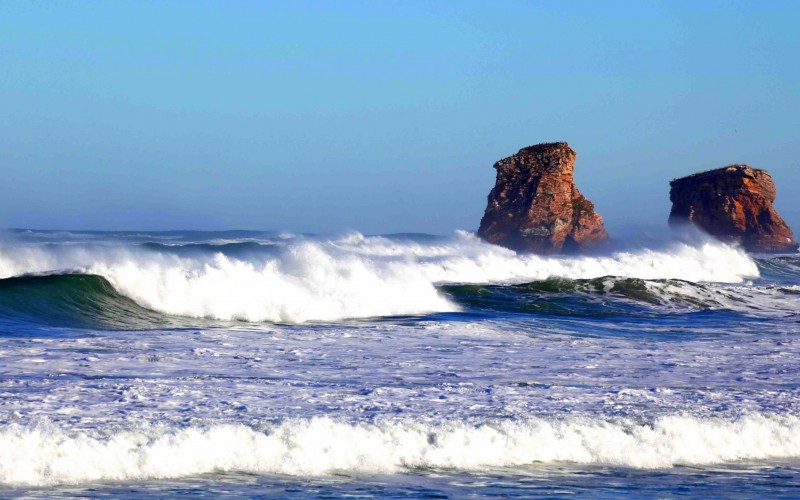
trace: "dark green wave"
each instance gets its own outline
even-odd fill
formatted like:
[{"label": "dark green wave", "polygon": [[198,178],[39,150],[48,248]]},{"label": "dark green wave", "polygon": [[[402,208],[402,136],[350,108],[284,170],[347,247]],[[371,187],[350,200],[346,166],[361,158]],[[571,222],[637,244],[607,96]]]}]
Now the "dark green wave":
[{"label": "dark green wave", "polygon": [[[709,285],[698,284],[680,280],[648,280],[607,276],[593,279],[578,279],[552,278],[518,285],[448,285],[439,288],[459,303],[481,310],[578,316],[650,315],[664,312],[664,308],[654,309],[653,306],[663,306],[683,311],[721,307],[715,296],[720,293]],[[677,289],[687,293],[672,293]]]},{"label": "dark green wave", "polygon": [[106,279],[100,276],[83,274],[54,274],[50,275],[28,275],[0,280],[0,318],[17,322],[33,323],[39,325],[66,326],[80,328],[125,329],[141,329],[174,327],[181,326],[182,318],[173,318],[145,308],[116,291]]}]

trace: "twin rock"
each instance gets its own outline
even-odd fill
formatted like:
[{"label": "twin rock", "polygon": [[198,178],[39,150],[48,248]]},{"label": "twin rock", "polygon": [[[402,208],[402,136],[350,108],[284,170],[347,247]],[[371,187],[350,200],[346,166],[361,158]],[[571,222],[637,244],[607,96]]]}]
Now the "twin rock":
[{"label": "twin rock", "polygon": [[[517,251],[541,254],[578,253],[602,250],[609,247],[609,238],[600,215],[595,212],[594,205],[581,194],[574,182],[575,153],[566,142],[540,144],[521,149],[518,153],[494,164],[497,174],[496,184],[489,194],[487,207],[477,234],[485,240]],[[670,198],[673,204],[669,219],[670,226],[694,225],[720,240],[739,245],[750,252],[795,252],[799,248],[790,228],[773,207],[776,194],[775,184],[769,172],[744,165],[734,165],[691,175],[671,181]]]}]

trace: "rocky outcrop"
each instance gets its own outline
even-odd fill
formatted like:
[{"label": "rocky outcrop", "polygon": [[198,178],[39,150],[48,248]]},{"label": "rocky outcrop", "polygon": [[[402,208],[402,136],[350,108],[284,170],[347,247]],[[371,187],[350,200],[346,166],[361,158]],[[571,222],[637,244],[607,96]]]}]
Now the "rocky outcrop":
[{"label": "rocky outcrop", "polygon": [[598,248],[609,240],[601,216],[594,211],[594,205],[581,194],[574,183],[574,166],[576,154],[565,142],[541,144],[524,148],[514,155],[496,162],[494,167],[497,171],[496,185],[489,194],[487,207],[477,234],[487,241],[519,251],[543,254],[553,254],[563,252],[573,253]]},{"label": "rocky outcrop", "polygon": [[747,250],[757,252],[794,252],[799,247],[790,228],[773,207],[776,194],[775,184],[769,172],[744,165],[734,165],[699,173],[671,181],[670,198],[673,204],[669,219],[671,226],[692,223],[721,240],[740,244]]}]

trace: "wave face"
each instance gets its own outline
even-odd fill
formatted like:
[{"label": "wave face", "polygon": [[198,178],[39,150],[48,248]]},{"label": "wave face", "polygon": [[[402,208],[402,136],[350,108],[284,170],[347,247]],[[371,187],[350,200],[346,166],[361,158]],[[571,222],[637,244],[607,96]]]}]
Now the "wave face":
[{"label": "wave face", "polygon": [[129,298],[118,293],[109,282],[100,276],[76,274],[61,274],[37,276],[29,275],[0,280],[0,317],[12,318],[28,322],[49,325],[67,325],[79,327],[126,328],[149,328],[155,326],[170,326],[169,318],[150,310],[144,308]]},{"label": "wave face", "polygon": [[483,310],[572,316],[601,317],[624,315],[654,317],[670,313],[684,313],[711,310],[733,311],[748,316],[759,316],[770,315],[779,317],[796,316],[796,302],[792,296],[800,293],[796,288],[775,286],[724,286],[714,283],[694,283],[682,280],[648,280],[607,276],[585,280],[576,280],[556,278],[516,285],[450,285],[441,288],[460,303]]},{"label": "wave face", "polygon": [[517,422],[503,421],[476,426],[459,423],[433,424],[409,422],[349,425],[326,418],[291,421],[261,430],[241,425],[220,425],[169,430],[157,427],[102,436],[66,433],[47,425],[34,428],[12,425],[0,430],[0,482],[15,485],[42,485],[82,483],[91,481],[172,478],[215,472],[237,472],[307,476],[341,473],[395,473],[410,469],[450,469],[477,471],[492,467],[522,466],[537,463],[559,463],[599,464],[639,468],[667,468],[676,465],[704,465],[745,459],[800,458],[800,419],[786,416],[751,415],[732,421],[676,416],[660,418],[648,425],[627,420],[598,421],[576,418],[555,421],[537,418]]},{"label": "wave face", "polygon": [[[55,301],[81,309],[107,311],[103,324],[138,325],[161,320],[143,310],[174,316],[226,321],[294,323],[463,311],[464,306],[450,290],[437,288],[449,284],[512,284],[555,279],[590,280],[606,276],[652,280],[737,283],[760,276],[757,263],[740,250],[720,243],[686,244],[677,242],[661,250],[645,249],[594,257],[546,257],[520,254],[481,242],[469,233],[459,232],[453,238],[368,237],[358,234],[329,239],[285,235],[262,240],[177,243],[173,241],[142,242],[134,246],[71,241],[67,244],[8,244],[0,247],[0,278],[17,278],[2,285],[3,300],[20,302],[23,293],[45,293]],[[83,274],[83,278],[69,277],[22,281],[18,277],[38,273]],[[41,317],[60,318],[59,312],[48,311]],[[89,298],[82,303],[75,294]],[[0,308],[8,313],[7,303]]]}]

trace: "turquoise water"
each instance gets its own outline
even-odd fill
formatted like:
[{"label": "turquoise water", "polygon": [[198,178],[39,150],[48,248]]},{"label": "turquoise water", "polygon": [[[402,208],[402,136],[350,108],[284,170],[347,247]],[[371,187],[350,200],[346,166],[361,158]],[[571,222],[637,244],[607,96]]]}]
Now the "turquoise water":
[{"label": "turquoise water", "polygon": [[714,241],[663,242],[592,257],[525,257],[483,243],[463,231],[452,235],[325,236],[246,232],[169,232],[165,233],[10,231],[0,239],[0,493],[4,496],[202,496],[452,498],[477,497],[636,497],[710,496],[797,497],[800,466],[800,341],[800,255],[752,256]]}]

